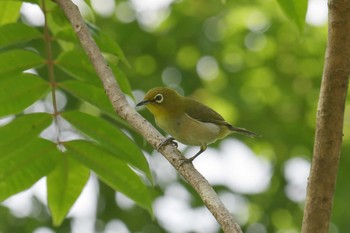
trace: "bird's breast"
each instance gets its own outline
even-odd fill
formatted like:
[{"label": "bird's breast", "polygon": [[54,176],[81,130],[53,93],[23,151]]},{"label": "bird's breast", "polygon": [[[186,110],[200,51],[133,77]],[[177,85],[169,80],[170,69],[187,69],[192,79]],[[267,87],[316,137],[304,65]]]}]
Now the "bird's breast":
[{"label": "bird's breast", "polygon": [[175,117],[171,117],[161,116],[156,118],[156,124],[160,127],[165,131],[172,136],[178,141],[184,144],[197,146],[206,145],[215,142],[219,137],[220,139],[223,132],[223,126],[220,126],[213,123],[208,123],[199,121],[191,117],[186,114],[181,114],[183,115]]}]

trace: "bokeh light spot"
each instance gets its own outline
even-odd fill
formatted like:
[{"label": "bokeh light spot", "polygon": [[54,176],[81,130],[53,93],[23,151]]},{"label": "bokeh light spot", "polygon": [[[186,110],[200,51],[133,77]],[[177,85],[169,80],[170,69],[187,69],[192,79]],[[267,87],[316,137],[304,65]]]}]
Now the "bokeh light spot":
[{"label": "bokeh light spot", "polygon": [[184,69],[190,69],[196,66],[196,64],[200,56],[198,49],[193,46],[185,46],[181,48],[180,48],[176,56],[176,60],[180,67]]},{"label": "bokeh light spot", "polygon": [[115,1],[113,0],[91,0],[91,5],[94,10],[100,15],[104,17],[106,17],[110,16],[114,13],[115,7]]},{"label": "bokeh light spot", "polygon": [[292,225],[292,216],[290,212],[288,210],[284,209],[277,209],[272,213],[271,218],[272,223],[279,229],[286,229],[291,227]]},{"label": "bokeh light spot", "polygon": [[255,52],[260,51],[265,47],[266,43],[266,39],[265,35],[258,33],[248,33],[245,38],[245,46],[250,50]]},{"label": "bokeh light spot", "polygon": [[306,194],[306,192],[307,182],[310,170],[310,162],[303,158],[299,157],[295,157],[286,161],[284,168],[284,175],[287,181],[287,185],[285,190],[287,197],[293,201],[297,202],[301,202],[305,200]]},{"label": "bokeh light spot", "polygon": [[118,20],[124,23],[130,23],[134,21],[136,17],[133,9],[128,1],[124,1],[126,2],[120,2],[116,7],[115,14]]},{"label": "bokeh light spot", "polygon": [[152,56],[148,55],[143,55],[138,57],[137,57],[134,62],[134,67],[136,72],[141,75],[146,76],[150,75],[156,71],[157,65],[156,61]]},{"label": "bokeh light spot", "polygon": [[225,54],[223,58],[223,65],[226,70],[230,72],[238,72],[236,71],[242,70],[241,69],[243,65],[243,58],[237,53],[227,53],[229,54]]},{"label": "bokeh light spot", "polygon": [[38,5],[30,3],[22,3],[22,6],[20,12],[22,16],[22,20],[31,26],[40,27],[44,25],[44,15],[41,9]]},{"label": "bokeh light spot", "polygon": [[199,76],[201,78],[208,81],[209,80],[215,79],[218,76],[219,72],[219,68],[216,59],[210,56],[203,56],[198,62],[196,67],[197,73]]},{"label": "bokeh light spot", "polygon": [[220,19],[219,17],[211,17],[205,21],[203,26],[206,37],[210,40],[214,42],[219,41],[223,38],[224,34],[224,32],[226,28],[224,24]]},{"label": "bokeh light spot", "polygon": [[261,32],[266,31],[270,24],[270,22],[266,16],[261,11],[255,10],[256,11],[252,11],[252,12],[247,18],[246,24],[248,28],[249,29],[254,32]]},{"label": "bokeh light spot", "polygon": [[175,88],[176,87],[181,83],[182,79],[182,75],[179,69],[178,69],[174,67],[168,67],[164,69],[162,73],[162,80],[165,85],[171,87]]},{"label": "bokeh light spot", "polygon": [[[231,139],[226,139],[221,143],[218,151],[208,148],[205,153],[206,153],[205,158],[199,158],[195,160],[196,167],[204,174],[211,184],[216,185],[225,185],[233,191],[241,193],[250,193],[250,194],[263,192],[269,186],[272,173],[272,167],[268,160],[253,154],[251,150],[240,141]],[[191,148],[188,154],[194,154],[197,150],[197,148]]]},{"label": "bokeh light spot", "polygon": [[327,1],[325,0],[310,0],[308,3],[308,8],[306,18],[306,22],[311,25],[317,26],[321,26],[325,24],[327,22],[328,16],[328,12]]}]

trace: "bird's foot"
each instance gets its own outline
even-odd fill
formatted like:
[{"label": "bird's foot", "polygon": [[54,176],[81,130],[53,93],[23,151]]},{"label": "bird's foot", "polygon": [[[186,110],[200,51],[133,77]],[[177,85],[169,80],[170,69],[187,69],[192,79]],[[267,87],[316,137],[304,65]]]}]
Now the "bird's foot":
[{"label": "bird's foot", "polygon": [[181,166],[185,163],[192,163],[194,159],[196,159],[199,155],[205,151],[206,147],[206,145],[204,146],[202,146],[200,150],[201,151],[199,151],[193,156],[189,158],[184,158],[180,159],[183,161],[180,162],[180,166]]},{"label": "bird's foot", "polygon": [[176,140],[175,139],[174,137],[170,137],[168,138],[158,145],[157,149],[158,151],[163,147],[169,144],[171,144],[177,148],[178,147],[178,143],[174,141]]},{"label": "bird's foot", "polygon": [[179,167],[180,167],[185,164],[189,163],[193,163],[191,162],[195,159],[193,157],[189,158],[186,158],[184,157],[180,159],[180,162]]}]

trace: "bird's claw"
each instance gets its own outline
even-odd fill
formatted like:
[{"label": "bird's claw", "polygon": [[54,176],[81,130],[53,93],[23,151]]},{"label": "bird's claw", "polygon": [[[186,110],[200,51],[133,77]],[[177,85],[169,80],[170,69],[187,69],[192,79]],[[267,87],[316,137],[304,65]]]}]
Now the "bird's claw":
[{"label": "bird's claw", "polygon": [[171,144],[177,148],[178,147],[178,143],[174,141],[176,139],[172,137],[170,137],[168,138],[158,145],[157,149],[158,151],[163,147],[169,144]]},{"label": "bird's claw", "polygon": [[187,163],[192,163],[193,159],[191,158],[186,158],[184,157],[180,159],[179,167],[180,167]]}]

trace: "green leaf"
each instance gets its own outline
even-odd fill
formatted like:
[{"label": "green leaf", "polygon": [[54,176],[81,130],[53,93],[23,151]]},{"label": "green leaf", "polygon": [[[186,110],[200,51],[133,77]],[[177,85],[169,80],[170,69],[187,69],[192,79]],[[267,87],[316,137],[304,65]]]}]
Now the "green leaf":
[{"label": "green leaf", "polygon": [[3,77],[12,76],[10,75],[18,74],[26,70],[31,68],[35,68],[44,64],[45,60],[37,54],[33,52],[25,50],[11,50],[1,53],[0,54],[0,79]]},{"label": "green leaf", "polygon": [[129,81],[122,70],[116,65],[112,64],[110,64],[110,66],[115,76],[118,83],[118,84],[123,92],[124,93],[128,95],[133,98],[134,98],[131,87]]},{"label": "green leaf", "polygon": [[64,144],[68,151],[70,151],[73,157],[94,171],[102,181],[114,189],[124,194],[134,201],[139,205],[147,210],[152,214],[151,200],[151,196],[146,186],[130,167],[128,167],[126,163],[118,159],[107,150],[99,146],[92,142],[78,140],[66,142]]},{"label": "green leaf", "polygon": [[3,26],[0,27],[0,48],[25,42],[38,38],[40,38],[42,35],[38,30],[32,27],[30,27],[22,23],[13,23],[11,24],[7,24]]},{"label": "green leaf", "polygon": [[130,63],[129,63],[124,54],[124,53],[118,44],[118,43],[113,40],[108,36],[101,31],[99,30],[94,30],[92,34],[94,36],[93,37],[101,50],[102,51],[106,53],[114,54],[115,55],[129,68],[131,67]]},{"label": "green leaf", "polygon": [[47,180],[48,205],[50,209],[53,219],[53,223],[56,227],[60,225],[79,196],[88,180],[90,172],[89,169],[84,166],[75,160],[70,157],[72,156],[68,153],[64,153],[61,158],[57,166],[53,172],[48,175]]},{"label": "green leaf", "polygon": [[[65,72],[69,75],[78,80],[85,81],[91,83],[100,85],[100,81],[90,61],[84,51],[75,49],[61,54],[56,61],[56,65]],[[113,71],[120,87],[124,93],[128,94],[129,96],[133,97],[131,88],[128,80],[125,75],[120,69],[115,62],[111,62],[110,57],[115,58],[115,55],[120,59],[126,64],[130,66],[125,57],[122,51],[118,45],[110,39],[103,35],[100,36],[96,36],[97,41],[102,51],[108,52],[108,55],[104,57],[108,60],[109,64]],[[67,41],[71,41],[74,34],[70,27],[69,29],[60,31],[56,37]]]},{"label": "green leaf", "polygon": [[117,116],[116,115],[110,102],[105,94],[103,89],[89,84],[77,81],[71,80],[73,81],[65,81],[58,84],[58,86],[65,90],[74,96],[95,106],[101,110],[103,112],[113,117]]},{"label": "green leaf", "polygon": [[52,115],[45,113],[31,113],[33,114],[28,114],[17,117],[10,123],[4,126],[0,127],[0,158],[8,153],[17,149],[21,147],[25,144],[38,137],[39,133],[49,126],[52,121]]},{"label": "green leaf", "polygon": [[304,27],[307,10],[307,6],[308,2],[307,0],[277,0],[280,6],[284,12],[288,17],[289,18],[296,23],[300,31],[302,31]]},{"label": "green leaf", "polygon": [[[61,54],[56,61],[56,65],[66,73],[76,79],[81,81],[85,81],[92,84],[101,85],[101,82],[96,73],[85,53],[81,50],[75,50],[73,51],[69,51]],[[115,75],[117,81],[123,92],[133,97],[131,88],[128,80],[125,75],[116,64],[110,63],[110,66]],[[59,34],[63,37],[63,32]]]},{"label": "green leaf", "polygon": [[46,1],[46,5],[45,6],[46,10],[51,13],[46,15],[47,19],[47,22],[50,27],[50,31],[55,38],[56,39],[57,39],[56,34],[57,36],[57,33],[63,30],[69,29],[74,33],[72,28],[64,13],[60,7],[53,1]]},{"label": "green leaf", "polygon": [[[68,27],[61,27],[59,31],[56,33],[55,38],[59,39],[58,40],[58,41],[62,41],[74,44],[75,43],[77,42],[76,36],[73,30],[72,29],[70,24],[69,23]],[[75,48],[74,47],[64,52],[67,53],[73,52],[70,50]]]},{"label": "green leaf", "polygon": [[66,81],[59,83],[58,82],[58,86],[65,90],[80,100],[85,101],[89,103],[99,109],[102,113],[106,114],[117,121],[122,125],[126,127],[126,128],[130,128],[130,126],[116,114],[110,102],[103,89],[87,83],[72,80],[70,81]]},{"label": "green leaf", "polygon": [[76,128],[88,136],[92,138],[98,142],[101,146],[108,150],[115,156],[120,159],[139,169],[145,173],[148,179],[152,181],[152,177],[150,169],[146,160],[140,149],[136,146],[134,142],[130,139],[121,131],[117,127],[111,123],[104,120],[100,118],[96,117],[80,112],[73,111],[75,112],[66,112],[61,115],[68,121]]},{"label": "green leaf", "polygon": [[61,151],[57,150],[56,144],[46,140],[39,138],[21,147],[9,154],[0,158],[0,201],[2,201],[14,194],[29,188],[37,181],[52,171],[55,167]]},{"label": "green leaf", "polygon": [[26,108],[42,97],[48,92],[50,88],[49,84],[39,77],[32,74],[24,73],[14,77],[8,77],[0,80],[0,85],[1,89],[0,96],[0,116],[4,116],[21,112]]},{"label": "green leaf", "polygon": [[21,2],[11,1],[0,1],[0,25],[3,25],[9,23],[16,22],[20,14],[20,9],[22,4]]},{"label": "green leaf", "polygon": [[84,50],[73,50],[61,54],[57,59],[55,63],[58,67],[71,76],[76,79],[82,81],[87,81],[87,82],[101,85],[101,83],[92,65],[87,56],[83,51]]}]

